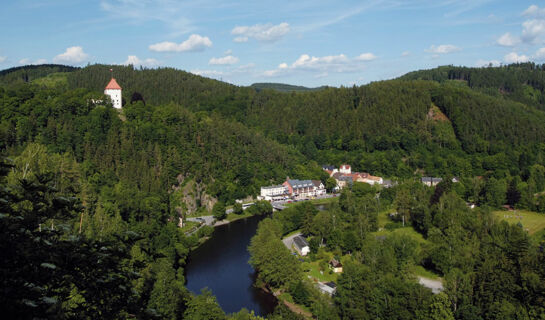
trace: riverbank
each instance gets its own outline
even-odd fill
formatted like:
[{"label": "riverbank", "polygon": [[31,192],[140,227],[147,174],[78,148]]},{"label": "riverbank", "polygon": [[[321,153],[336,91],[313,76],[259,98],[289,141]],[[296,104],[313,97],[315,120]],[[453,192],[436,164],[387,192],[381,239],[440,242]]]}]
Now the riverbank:
[{"label": "riverbank", "polygon": [[202,288],[208,287],[217,298],[219,304],[226,313],[238,312],[242,308],[255,311],[257,315],[266,315],[272,312],[277,304],[277,299],[254,285],[256,276],[254,270],[248,263],[250,256],[247,248],[251,239],[255,234],[258,224],[265,217],[257,215],[251,216],[247,215],[215,227],[212,235],[197,248],[193,249],[188,257],[188,262],[185,268],[186,286],[192,293],[199,294]]}]

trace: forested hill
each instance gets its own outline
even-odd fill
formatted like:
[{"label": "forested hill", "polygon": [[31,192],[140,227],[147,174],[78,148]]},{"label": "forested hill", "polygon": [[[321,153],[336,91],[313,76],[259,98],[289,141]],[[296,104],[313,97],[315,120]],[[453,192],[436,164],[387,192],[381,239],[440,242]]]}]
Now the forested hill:
[{"label": "forested hill", "polygon": [[[538,79],[543,72],[540,67],[528,64],[495,68],[466,68],[444,67],[409,74],[398,80],[384,81],[358,87],[325,88],[316,91],[292,92],[288,94],[274,90],[258,91],[251,87],[240,87],[170,68],[148,69],[136,69],[132,66],[93,65],[63,75],[69,88],[89,90],[99,96],[110,77],[110,67],[122,87],[124,99],[127,105],[141,97],[147,105],[164,105],[173,102],[193,112],[209,116],[217,114],[226,121],[234,120],[281,144],[294,147],[308,159],[321,163],[339,164],[343,162],[351,163],[355,169],[390,177],[412,177],[415,172],[433,175],[448,175],[465,176],[482,175],[497,168],[516,174],[527,171],[530,165],[545,158],[544,150],[540,146],[545,138],[545,113],[535,107],[540,98],[532,103],[525,103],[525,99],[515,99],[518,92],[539,92],[527,83],[511,93],[492,88],[491,84],[500,86],[513,73],[520,79]],[[453,79],[471,79],[466,82]]]},{"label": "forested hill", "polygon": [[68,77],[69,87],[73,89],[78,88],[86,88],[101,93],[112,75],[108,70],[113,69],[113,75],[124,90],[125,100],[130,100],[133,93],[137,92],[144,98],[145,102],[156,105],[174,102],[189,108],[194,111],[210,111],[214,109],[220,110],[225,114],[234,114],[243,109],[253,89],[239,87],[172,68],[138,69],[132,66],[92,65],[72,73]]},{"label": "forested hill", "polygon": [[533,63],[522,63],[518,64],[512,64],[499,67],[472,68],[466,67],[444,66],[428,70],[422,70],[409,73],[399,78],[405,80],[430,80],[442,83],[449,82],[456,82],[460,85],[466,85],[472,88],[496,97],[503,97],[545,110],[545,64],[541,65]]},{"label": "forested hill", "polygon": [[43,65],[29,65],[18,67],[11,68],[0,71],[0,85],[11,85],[19,83],[27,83],[40,78],[45,77],[51,74],[56,73],[67,72],[71,72],[79,69],[80,68],[63,65],[53,64],[45,64]]}]

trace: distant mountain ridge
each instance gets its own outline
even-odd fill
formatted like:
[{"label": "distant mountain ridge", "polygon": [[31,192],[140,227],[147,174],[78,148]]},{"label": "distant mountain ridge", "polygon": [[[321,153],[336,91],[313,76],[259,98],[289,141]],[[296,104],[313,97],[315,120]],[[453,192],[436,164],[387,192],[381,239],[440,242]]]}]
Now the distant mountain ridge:
[{"label": "distant mountain ridge", "polygon": [[282,92],[289,92],[296,91],[294,92],[309,91],[314,91],[323,89],[327,87],[328,86],[323,86],[314,88],[310,88],[303,86],[292,85],[280,83],[255,83],[249,86],[251,87],[257,90],[257,91],[262,90],[270,89],[275,90]]}]

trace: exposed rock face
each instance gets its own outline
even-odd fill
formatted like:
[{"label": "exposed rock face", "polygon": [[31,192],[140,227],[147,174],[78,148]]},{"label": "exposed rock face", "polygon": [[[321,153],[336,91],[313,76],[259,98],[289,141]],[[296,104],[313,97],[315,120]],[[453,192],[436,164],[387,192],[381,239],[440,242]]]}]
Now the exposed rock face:
[{"label": "exposed rock face", "polygon": [[206,186],[203,182],[195,182],[194,179],[180,175],[177,177],[178,181],[178,186],[172,186],[177,196],[179,204],[176,208],[178,215],[182,216],[183,214],[190,215],[196,212],[199,207],[205,207],[207,211],[211,211],[214,205],[218,200],[205,192]]}]

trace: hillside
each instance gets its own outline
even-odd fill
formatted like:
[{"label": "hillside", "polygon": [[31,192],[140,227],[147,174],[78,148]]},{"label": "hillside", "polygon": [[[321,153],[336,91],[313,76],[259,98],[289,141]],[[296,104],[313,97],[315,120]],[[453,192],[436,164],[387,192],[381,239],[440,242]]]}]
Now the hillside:
[{"label": "hillside", "polygon": [[[459,319],[515,318],[515,313],[543,315],[543,253],[539,248],[542,232],[531,237],[517,224],[500,223],[494,211],[506,205],[533,212],[537,218],[545,211],[545,112],[505,94],[492,94],[456,79],[399,79],[372,83],[368,85],[286,93],[231,85],[170,68],[137,70],[132,67],[115,67],[114,74],[122,88],[125,104],[121,110],[114,109],[103,94],[111,66],[97,65],[73,70],[49,66],[33,68],[26,82],[23,68],[6,72],[0,87],[0,193],[0,244],[4,257],[1,305],[10,318],[125,318],[192,319],[193,312],[206,312],[204,319],[247,319],[243,313],[226,317],[209,290],[195,296],[186,290],[184,270],[190,252],[214,233],[209,225],[193,231],[198,222],[187,223],[188,217],[221,213],[237,199],[258,195],[261,186],[279,183],[286,178],[332,180],[319,165],[349,163],[354,171],[363,171],[398,182],[391,188],[357,182],[345,189],[321,212],[308,201],[264,218],[248,248],[259,285],[266,284],[320,319],[359,318],[414,319],[438,305],[450,311],[449,297],[456,295]],[[312,254],[298,260],[280,240],[282,235],[301,232],[308,240]],[[446,293],[435,295],[415,281],[415,270],[443,278]],[[319,294],[307,274],[337,280],[337,294],[333,299]],[[345,271],[339,275],[328,274],[328,263],[333,258],[341,260]],[[423,174],[444,178],[436,187],[427,187],[418,180]],[[259,214],[270,212],[268,202],[254,206]],[[286,319],[282,304],[272,319]],[[466,203],[476,203],[473,210]]]},{"label": "hillside", "polygon": [[430,80],[445,83],[449,82],[454,85],[465,85],[471,88],[496,97],[502,97],[529,105],[540,109],[545,110],[545,65],[541,65],[533,63],[522,63],[518,64],[512,64],[499,67],[494,67],[472,68],[466,67],[444,66],[428,70],[422,70],[409,73],[399,78],[405,80]]},{"label": "hillside", "polygon": [[45,77],[51,74],[63,72],[72,72],[80,68],[63,65],[53,64],[45,64],[43,65],[30,65],[11,68],[0,71],[0,85],[9,85],[32,82],[37,79]]},{"label": "hillside", "polygon": [[[516,99],[516,90],[511,94],[489,94],[492,84],[499,85],[505,81],[504,76],[514,70],[519,79],[537,78],[543,72],[539,66],[517,65],[495,68],[467,68],[445,67],[411,73],[398,80],[384,81],[358,87],[344,88],[325,88],[315,91],[293,91],[290,95],[274,90],[259,91],[251,87],[239,87],[170,68],[148,69],[136,69],[130,66],[93,65],[64,74],[70,89],[84,88],[99,95],[110,76],[109,68],[113,68],[115,77],[122,86],[125,103],[130,103],[135,93],[140,94],[147,105],[178,104],[192,112],[202,112],[209,116],[216,114],[230,121],[237,121],[279,143],[294,147],[308,159],[321,163],[352,163],[355,170],[364,170],[391,177],[410,177],[417,171],[432,175],[483,175],[491,168],[498,168],[497,157],[501,158],[501,168],[509,168],[514,175],[527,169],[531,162],[519,159],[543,159],[542,151],[539,145],[545,136],[543,125],[545,113],[535,108],[536,104],[527,104]],[[427,116],[437,106],[448,121],[436,121]],[[45,76],[42,82],[55,83]]]}]

